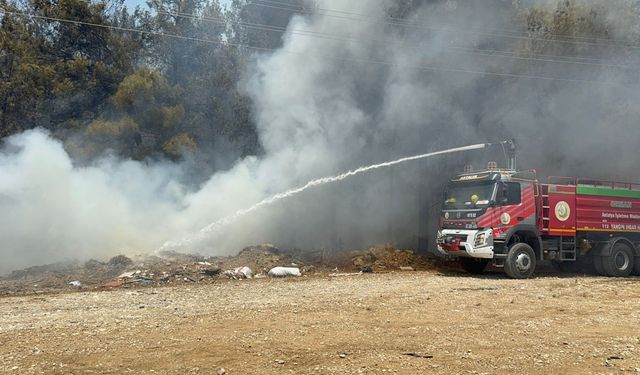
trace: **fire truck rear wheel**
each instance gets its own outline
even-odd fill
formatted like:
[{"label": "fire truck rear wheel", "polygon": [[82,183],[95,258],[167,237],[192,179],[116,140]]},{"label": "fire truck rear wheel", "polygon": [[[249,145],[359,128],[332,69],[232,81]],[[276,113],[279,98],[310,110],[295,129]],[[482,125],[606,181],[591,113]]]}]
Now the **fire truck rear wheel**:
[{"label": "fire truck rear wheel", "polygon": [[483,273],[489,262],[489,260],[483,259],[465,258],[461,258],[461,262],[463,269],[469,273],[475,274],[479,274]]},{"label": "fire truck rear wheel", "polygon": [[631,250],[627,244],[620,242],[614,244],[610,254],[608,256],[602,257],[603,267],[607,275],[613,277],[625,277],[630,275],[634,267],[634,258]]},{"label": "fire truck rear wheel", "polygon": [[504,265],[505,272],[510,277],[516,279],[524,279],[532,277],[536,266],[536,257],[532,247],[525,243],[516,243],[510,247]]}]

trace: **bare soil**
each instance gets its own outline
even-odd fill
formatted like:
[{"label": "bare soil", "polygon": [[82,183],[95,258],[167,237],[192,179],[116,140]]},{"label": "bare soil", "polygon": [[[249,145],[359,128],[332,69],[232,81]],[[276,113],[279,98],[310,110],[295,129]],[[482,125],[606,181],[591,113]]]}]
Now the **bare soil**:
[{"label": "bare soil", "polygon": [[226,374],[276,373],[312,374],[379,373],[496,374],[599,374],[640,372],[640,290],[637,278],[622,279],[546,274],[530,280],[511,280],[498,273],[477,277],[454,271],[397,271],[336,277],[318,275],[292,279],[221,280],[204,284],[179,284],[130,289],[96,290],[36,295],[7,296],[0,298],[0,373],[17,374],[47,373]]}]

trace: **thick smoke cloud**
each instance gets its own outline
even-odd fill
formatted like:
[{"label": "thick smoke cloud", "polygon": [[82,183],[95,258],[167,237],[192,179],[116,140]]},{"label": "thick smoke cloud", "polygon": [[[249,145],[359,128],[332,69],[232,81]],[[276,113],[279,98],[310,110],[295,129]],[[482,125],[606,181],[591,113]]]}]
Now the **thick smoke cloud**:
[{"label": "thick smoke cloud", "polygon": [[[232,169],[214,175],[197,189],[186,184],[179,164],[149,164],[105,158],[86,168],[76,168],[59,143],[37,130],[9,138],[0,156],[0,235],[3,239],[1,273],[22,266],[73,258],[103,257],[117,253],[154,251],[166,241],[190,236],[209,223],[311,179],[338,173],[355,167],[449,147],[516,137],[520,143],[520,167],[540,169],[542,173],[636,180],[639,172],[635,149],[639,141],[638,120],[637,51],[625,46],[638,35],[630,19],[637,19],[637,8],[622,0],[617,8],[608,1],[580,1],[580,6],[597,8],[610,30],[610,41],[562,38],[569,43],[546,41],[542,49],[539,40],[520,38],[525,30],[522,18],[529,6],[544,6],[554,12],[557,1],[487,2],[438,1],[411,10],[406,24],[371,22],[386,15],[390,2],[326,0],[321,7],[353,14],[352,20],[320,14],[293,17],[280,51],[256,55],[241,85],[252,101],[264,155],[238,161]],[[264,242],[310,250],[338,251],[385,242],[421,249],[432,248],[435,212],[444,182],[463,164],[474,161],[478,168],[491,158],[502,158],[501,149],[492,154],[468,154],[414,162],[318,188],[257,211],[216,232],[200,237],[177,250],[219,255],[234,253],[244,246]],[[537,55],[485,52],[498,51],[537,51]],[[565,53],[572,59],[549,56]]]},{"label": "thick smoke cloud", "polygon": [[0,265],[0,273],[21,266],[90,257],[102,257],[111,255],[115,252],[135,251],[161,241],[168,224],[165,219],[170,212],[175,212],[183,193],[181,186],[171,182],[170,175],[179,171],[171,165],[144,166],[138,163],[103,159],[93,167],[75,168],[60,143],[51,139],[46,132],[35,130],[8,138],[0,156],[0,236],[2,240],[2,261]]}]

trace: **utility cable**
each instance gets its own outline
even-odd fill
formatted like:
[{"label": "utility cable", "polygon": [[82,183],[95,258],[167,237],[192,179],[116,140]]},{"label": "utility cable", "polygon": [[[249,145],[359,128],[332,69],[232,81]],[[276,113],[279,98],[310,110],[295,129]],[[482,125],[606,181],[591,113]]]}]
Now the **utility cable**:
[{"label": "utility cable", "polygon": [[[248,5],[288,11],[311,15],[318,14],[338,19],[362,22],[373,22],[377,24],[383,24],[417,29],[441,31],[454,31],[460,33],[475,35],[481,35],[511,39],[578,45],[588,45],[604,47],[612,47],[630,49],[640,49],[640,45],[633,44],[601,43],[586,41],[575,41],[519,35],[512,35],[501,33],[492,33],[480,32],[469,30],[456,29],[451,27],[440,27],[428,26],[422,23],[409,21],[395,17],[382,17],[354,12],[331,10],[333,9],[317,7],[312,12],[303,7],[279,5],[284,3],[274,1],[260,0],[257,3],[255,0],[246,4]],[[336,12],[341,14],[330,14]],[[603,40],[603,38],[598,39]]]},{"label": "utility cable", "polygon": [[[624,85],[616,82],[601,81],[534,75],[510,73],[498,72],[493,72],[441,67],[425,65],[402,65],[387,61],[356,58],[346,58],[337,56],[325,55],[314,57],[330,60],[347,62],[366,63],[384,66],[398,66],[407,69],[421,71],[459,73],[474,75],[481,75],[491,77],[512,78],[587,84]],[[250,46],[245,44],[183,36],[176,34],[168,34],[159,32],[142,30],[133,28],[106,25],[74,20],[30,14],[0,9],[0,13],[73,24],[89,26],[121,31],[168,37],[184,40],[188,40],[232,47],[252,49],[257,51],[280,52],[302,56],[309,57],[307,53],[296,52],[292,50]]]},{"label": "utility cable", "polygon": [[[199,21],[205,21],[223,25],[232,24],[237,24],[249,29],[284,34],[299,35],[307,37],[317,37],[322,39],[360,43],[364,41],[388,45],[399,45],[413,48],[416,46],[410,43],[379,39],[361,39],[326,33],[311,30],[295,29],[273,25],[255,23],[243,21],[234,21],[221,18],[174,11],[161,9],[156,9],[157,13],[179,18],[186,18]],[[496,58],[502,57],[507,59],[565,64],[569,64],[604,67],[609,68],[629,69],[629,66],[619,64],[605,63],[600,59],[577,56],[544,54],[532,53],[517,54],[510,51],[506,51],[476,48],[453,46],[443,48],[458,54],[465,54]],[[284,4],[284,3],[274,1],[262,0],[266,2]],[[91,0],[78,0],[84,2],[91,3]],[[554,59],[558,58],[562,60]]]},{"label": "utility cable", "polygon": [[[158,14],[163,14],[175,17],[180,17],[223,24],[229,23],[236,24],[255,30],[305,36],[306,37],[316,37],[324,39],[356,43],[367,42],[371,42],[386,45],[395,45],[415,48],[416,46],[412,43],[389,40],[367,38],[367,39],[354,38],[333,34],[319,32],[311,30],[297,29],[293,29],[272,25],[268,25],[237,21],[229,21],[215,17],[199,16],[187,13],[176,12],[172,11],[158,10]],[[519,55],[509,51],[505,51],[486,49],[451,46],[444,48],[458,54],[465,54],[489,57],[499,57],[517,60],[555,63],[594,66],[626,69],[631,68],[627,65],[593,62],[568,60],[573,57],[580,58],[573,56],[547,55],[541,54],[529,53],[525,56]],[[565,60],[557,60],[552,57],[561,58]],[[601,61],[597,59],[590,60]]]}]

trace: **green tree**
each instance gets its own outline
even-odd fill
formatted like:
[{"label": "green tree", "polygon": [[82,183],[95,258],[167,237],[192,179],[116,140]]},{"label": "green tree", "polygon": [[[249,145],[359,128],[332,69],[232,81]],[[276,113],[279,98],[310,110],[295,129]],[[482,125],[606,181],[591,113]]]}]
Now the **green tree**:
[{"label": "green tree", "polygon": [[[0,117],[0,135],[5,135],[31,127],[42,126],[55,131],[63,137],[68,130],[66,126],[89,122],[101,112],[122,79],[133,67],[135,54],[128,53],[141,43],[123,33],[115,32],[108,28],[89,25],[111,26],[111,15],[107,11],[107,3],[93,3],[77,0],[54,1],[38,0],[19,7],[14,4],[3,2],[2,7],[21,13],[38,16],[34,17],[6,13],[0,23],[0,58],[2,62],[0,70],[3,80],[0,90],[0,102],[2,107]],[[66,22],[57,20],[73,20],[81,23]]]},{"label": "green tree", "polygon": [[[53,71],[51,67],[47,68],[49,62],[39,55],[39,51],[42,47],[43,41],[37,37],[33,30],[33,26],[22,16],[10,14],[3,14],[0,24],[0,83],[0,138],[22,130],[28,122],[35,121],[42,109],[41,101],[51,89]],[[4,9],[14,12],[21,12],[16,6],[1,0],[0,5]]]},{"label": "green tree", "polygon": [[[184,107],[180,102],[182,91],[178,85],[170,85],[158,71],[149,68],[143,67],[123,79],[118,86],[117,90],[111,98],[110,119],[102,118],[93,121],[86,127],[85,132],[88,143],[83,152],[89,156],[95,156],[110,148],[123,156],[140,159],[158,152],[164,152],[174,159],[180,155],[181,147],[184,143],[184,150],[195,151],[196,147],[195,142],[186,142],[186,138],[192,138],[183,132]],[[177,135],[183,135],[171,143],[171,147],[164,146]]]}]

